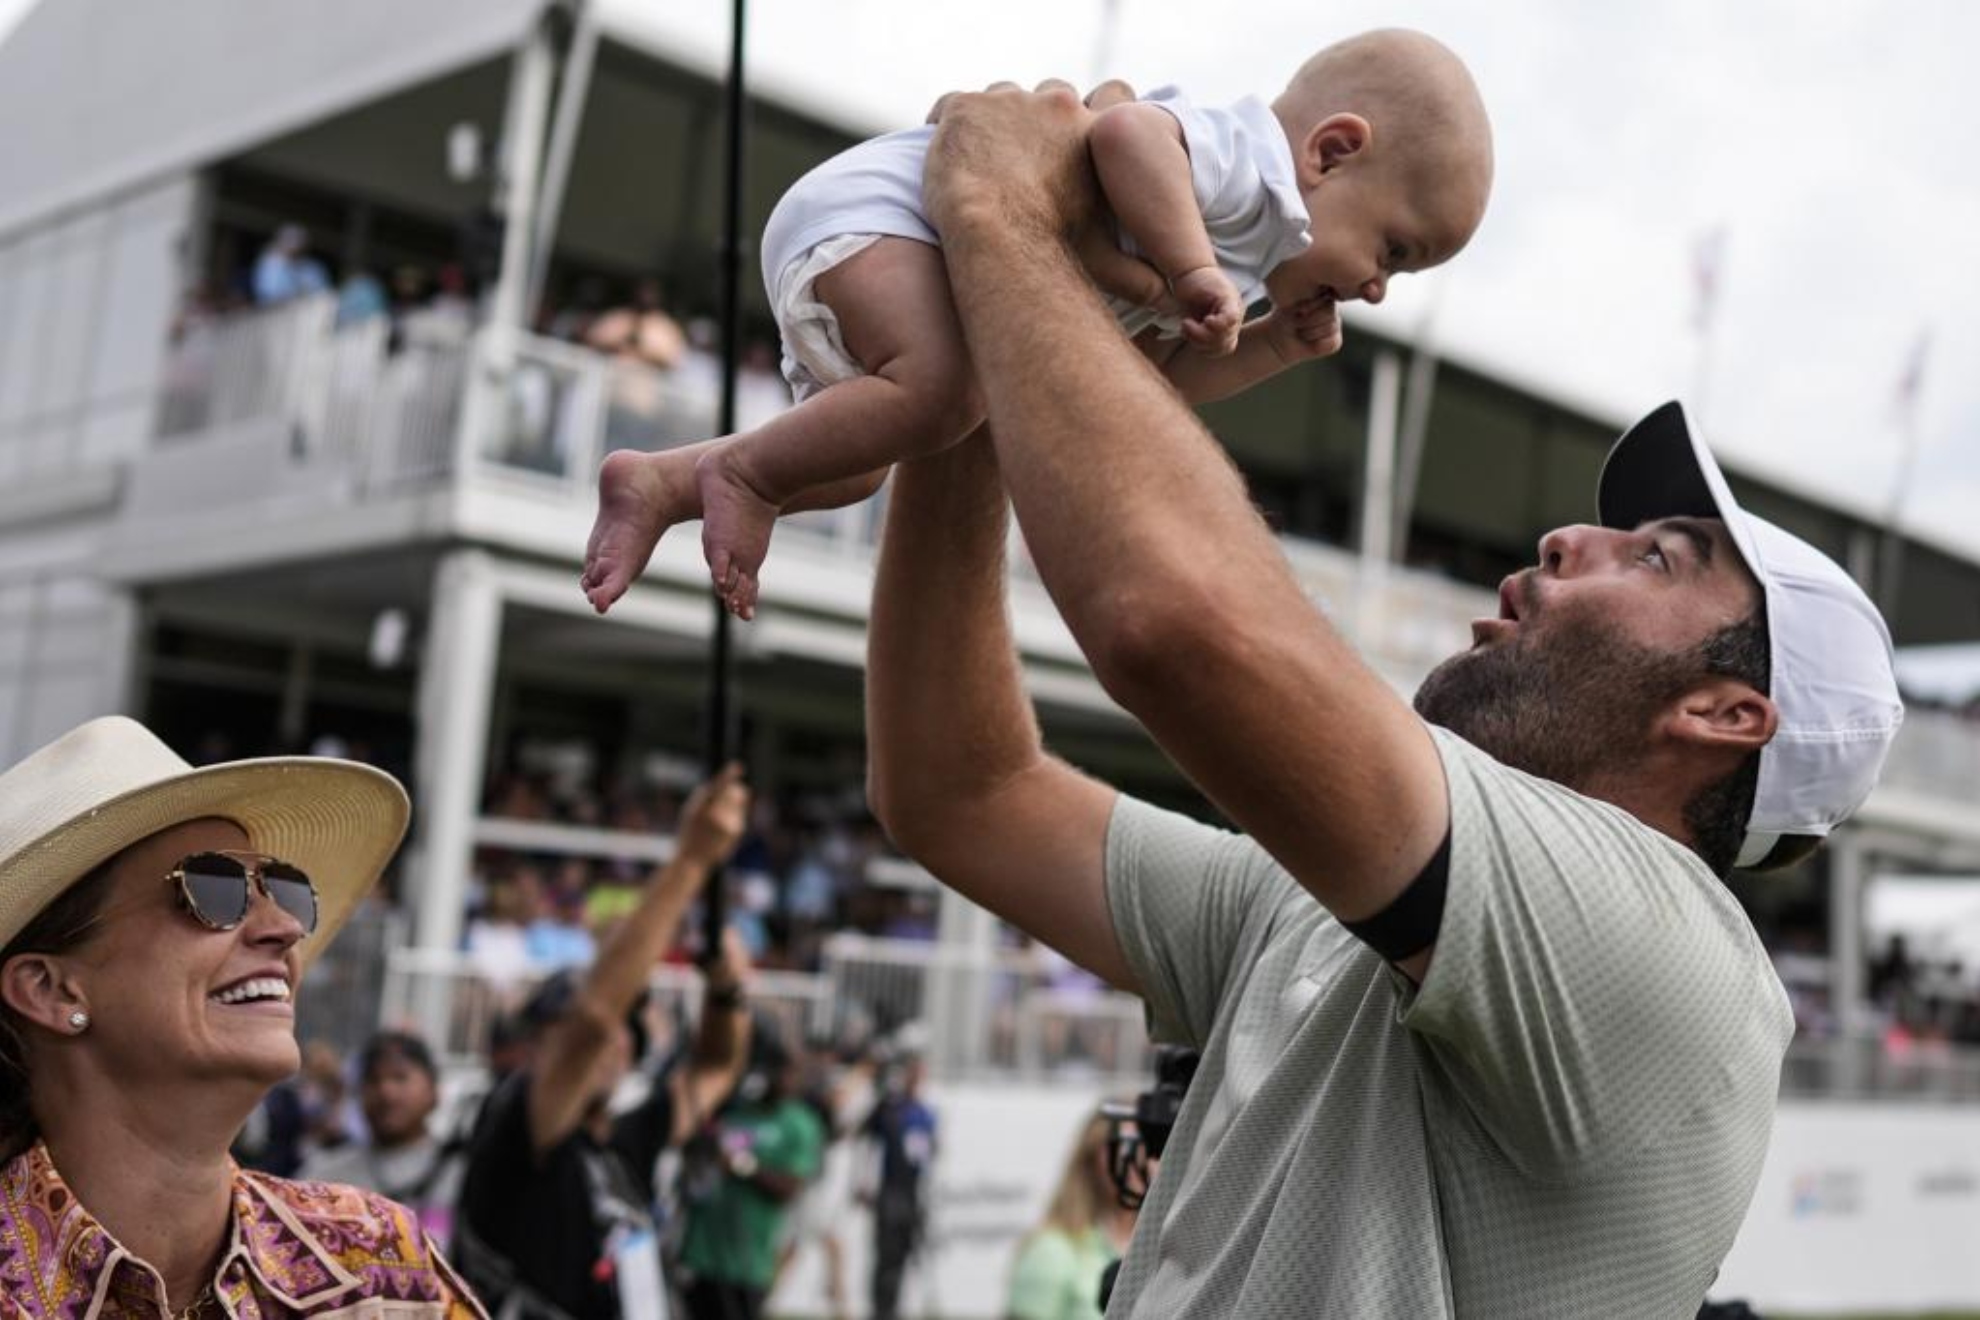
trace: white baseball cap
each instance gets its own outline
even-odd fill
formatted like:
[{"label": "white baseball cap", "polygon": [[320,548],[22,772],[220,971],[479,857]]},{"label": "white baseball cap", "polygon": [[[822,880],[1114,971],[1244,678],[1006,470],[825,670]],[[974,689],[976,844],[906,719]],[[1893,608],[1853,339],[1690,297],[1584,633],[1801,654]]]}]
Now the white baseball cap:
[{"label": "white baseball cap", "polygon": [[1885,621],[1859,586],[1832,559],[1806,542],[1740,508],[1712,456],[1674,400],[1655,409],[1626,432],[1609,453],[1597,485],[1601,524],[1626,530],[1662,518],[1685,516],[1719,519],[1763,592],[1771,649],[1770,695],[1780,718],[1774,737],[1762,750],[1754,804],[1736,866],[1760,864],[1784,835],[1825,836],[1864,802],[1873,789],[1904,714],[1892,666],[1891,642]]}]

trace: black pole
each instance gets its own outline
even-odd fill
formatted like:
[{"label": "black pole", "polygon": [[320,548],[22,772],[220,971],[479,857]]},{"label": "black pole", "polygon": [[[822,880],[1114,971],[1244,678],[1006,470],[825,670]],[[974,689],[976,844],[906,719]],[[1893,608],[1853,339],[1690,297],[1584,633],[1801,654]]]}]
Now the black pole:
[{"label": "black pole", "polygon": [[[726,157],[724,222],[720,260],[720,321],[722,340],[722,370],[718,434],[729,435],[735,432],[737,383],[741,344],[740,280],[742,264],[742,224],[746,106],[744,79],[745,0],[732,0],[732,45],[726,92]],[[719,596],[714,599],[708,699],[706,704],[705,765],[710,775],[737,756],[738,728],[732,696],[734,673],[730,615]],[[727,913],[724,867],[716,869],[704,892],[703,958],[708,961],[719,951]]]}]

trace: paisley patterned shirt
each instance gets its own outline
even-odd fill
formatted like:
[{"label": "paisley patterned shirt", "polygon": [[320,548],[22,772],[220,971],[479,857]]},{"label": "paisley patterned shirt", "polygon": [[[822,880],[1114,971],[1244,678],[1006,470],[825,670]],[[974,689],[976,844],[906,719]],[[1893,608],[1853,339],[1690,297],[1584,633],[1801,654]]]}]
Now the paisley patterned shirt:
[{"label": "paisley patterned shirt", "polygon": [[[213,1280],[213,1295],[199,1312],[203,1320],[291,1320],[487,1320],[483,1309],[419,1229],[412,1213],[379,1195],[336,1184],[289,1181],[236,1169],[233,1181],[230,1238]],[[155,1271],[121,1245],[79,1204],[40,1142],[0,1168],[0,1320],[171,1320],[163,1283]]]}]

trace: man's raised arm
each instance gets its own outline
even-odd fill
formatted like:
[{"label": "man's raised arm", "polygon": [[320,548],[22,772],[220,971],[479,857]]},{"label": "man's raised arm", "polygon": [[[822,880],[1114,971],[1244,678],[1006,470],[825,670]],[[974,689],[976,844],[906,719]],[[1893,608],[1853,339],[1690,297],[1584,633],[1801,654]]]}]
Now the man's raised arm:
[{"label": "man's raised arm", "polygon": [[1337,916],[1354,921],[1381,911],[1429,861],[1448,827],[1441,765],[1424,725],[1310,605],[1223,451],[1114,326],[1072,256],[1071,239],[1096,205],[1083,141],[1090,114],[1065,90],[947,97],[928,161],[926,203],[942,234],[954,294],[988,406],[1002,476],[1045,584],[1103,684],[1153,735],[1196,784]]},{"label": "man's raised arm", "polygon": [[981,434],[941,454],[896,466],[871,615],[866,694],[870,805],[897,844],[950,886],[1123,989],[1137,990],[1113,930],[1104,891],[1105,840],[1116,794],[1045,753],[1021,675],[1004,606],[1007,511],[990,444]]}]

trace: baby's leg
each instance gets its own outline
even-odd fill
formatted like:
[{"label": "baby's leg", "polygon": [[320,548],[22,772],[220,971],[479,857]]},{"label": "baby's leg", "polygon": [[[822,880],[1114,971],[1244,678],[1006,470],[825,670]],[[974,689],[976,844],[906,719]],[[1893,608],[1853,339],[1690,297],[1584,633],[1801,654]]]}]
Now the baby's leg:
[{"label": "baby's leg", "polygon": [[834,384],[787,413],[702,454],[697,469],[705,551],[716,587],[732,610],[745,619],[753,615],[760,567],[777,513],[811,488],[883,470],[895,461],[944,448],[973,431],[983,412],[938,248],[909,239],[882,238],[818,279],[814,292],[837,316],[845,347],[869,374]]},{"label": "baby's leg", "polygon": [[[606,458],[599,475],[599,509],[588,544],[581,588],[600,614],[608,610],[644,569],[661,535],[668,527],[702,516],[702,502],[696,472],[699,461],[740,437],[723,437],[652,453],[630,450],[616,450]],[[785,512],[849,506],[871,496],[885,478],[884,469],[806,488],[783,507]]]},{"label": "baby's leg", "polygon": [[708,441],[698,445],[652,453],[620,449],[608,454],[599,472],[599,503],[579,584],[595,610],[603,615],[643,572],[661,535],[669,527],[699,515],[699,494],[694,475],[699,452],[722,441]]}]

